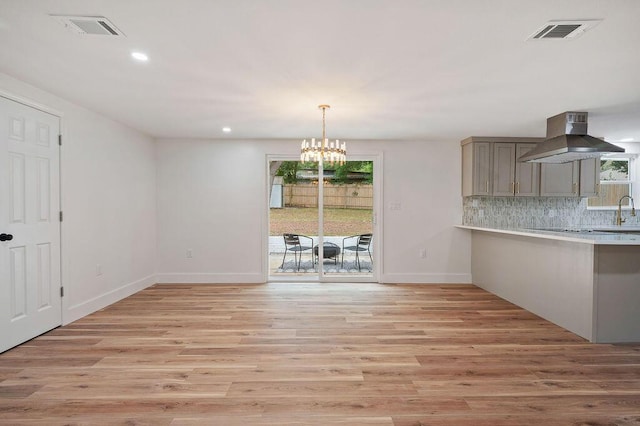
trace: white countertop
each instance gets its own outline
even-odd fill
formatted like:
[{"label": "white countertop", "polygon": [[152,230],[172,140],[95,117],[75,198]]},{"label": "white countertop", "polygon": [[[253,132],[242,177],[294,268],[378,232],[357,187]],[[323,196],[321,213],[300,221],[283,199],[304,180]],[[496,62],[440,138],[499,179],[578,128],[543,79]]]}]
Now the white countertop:
[{"label": "white countertop", "polygon": [[461,225],[457,225],[456,228],[472,230],[523,236],[537,238],[552,239],[580,243],[596,245],[635,245],[640,246],[640,232],[635,233],[600,232],[596,230],[606,230],[604,229],[617,230],[640,231],[639,227],[615,227],[604,226],[592,227],[587,230],[565,230],[561,229],[553,230],[525,229],[521,228],[511,229],[503,229]]}]

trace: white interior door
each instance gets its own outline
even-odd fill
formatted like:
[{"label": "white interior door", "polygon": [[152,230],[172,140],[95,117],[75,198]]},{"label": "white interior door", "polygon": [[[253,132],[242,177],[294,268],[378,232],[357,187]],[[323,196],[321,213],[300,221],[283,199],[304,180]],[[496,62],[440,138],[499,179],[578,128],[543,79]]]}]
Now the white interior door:
[{"label": "white interior door", "polygon": [[59,165],[60,161],[58,140],[60,121],[58,117],[7,99],[0,96],[0,235],[0,279],[0,353],[61,324],[60,223],[59,219],[60,199]]}]

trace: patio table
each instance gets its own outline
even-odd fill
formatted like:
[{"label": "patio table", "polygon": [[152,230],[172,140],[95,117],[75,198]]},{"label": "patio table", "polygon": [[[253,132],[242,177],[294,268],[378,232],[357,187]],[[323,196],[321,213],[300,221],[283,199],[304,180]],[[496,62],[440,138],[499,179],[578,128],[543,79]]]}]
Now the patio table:
[{"label": "patio table", "polygon": [[[337,264],[337,258],[340,253],[340,248],[337,244],[329,242],[323,242],[323,251],[324,259],[333,259],[335,264]],[[318,244],[313,249],[314,254],[318,259],[319,253]]]}]

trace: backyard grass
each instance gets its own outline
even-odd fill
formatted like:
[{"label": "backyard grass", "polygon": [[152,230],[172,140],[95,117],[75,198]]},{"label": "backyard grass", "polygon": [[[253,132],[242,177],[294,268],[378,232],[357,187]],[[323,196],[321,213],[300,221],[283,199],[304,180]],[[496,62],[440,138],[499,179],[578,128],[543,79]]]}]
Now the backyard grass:
[{"label": "backyard grass", "polygon": [[[285,233],[294,233],[306,235],[318,235],[318,208],[300,208],[288,207],[279,209],[275,208],[270,209],[270,226],[269,228],[271,236],[279,236]],[[372,232],[372,209],[346,209],[328,208],[324,210],[324,235],[329,236],[349,236]]]}]

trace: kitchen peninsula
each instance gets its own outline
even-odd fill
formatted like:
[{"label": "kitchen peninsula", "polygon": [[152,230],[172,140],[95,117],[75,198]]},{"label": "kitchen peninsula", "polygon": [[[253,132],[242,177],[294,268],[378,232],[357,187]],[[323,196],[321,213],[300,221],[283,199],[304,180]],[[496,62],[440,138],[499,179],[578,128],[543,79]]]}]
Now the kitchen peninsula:
[{"label": "kitchen peninsula", "polygon": [[584,232],[560,232],[551,230],[501,229],[472,226],[457,226],[472,231],[472,274],[474,284],[567,329],[595,343],[640,342],[640,233]]}]

